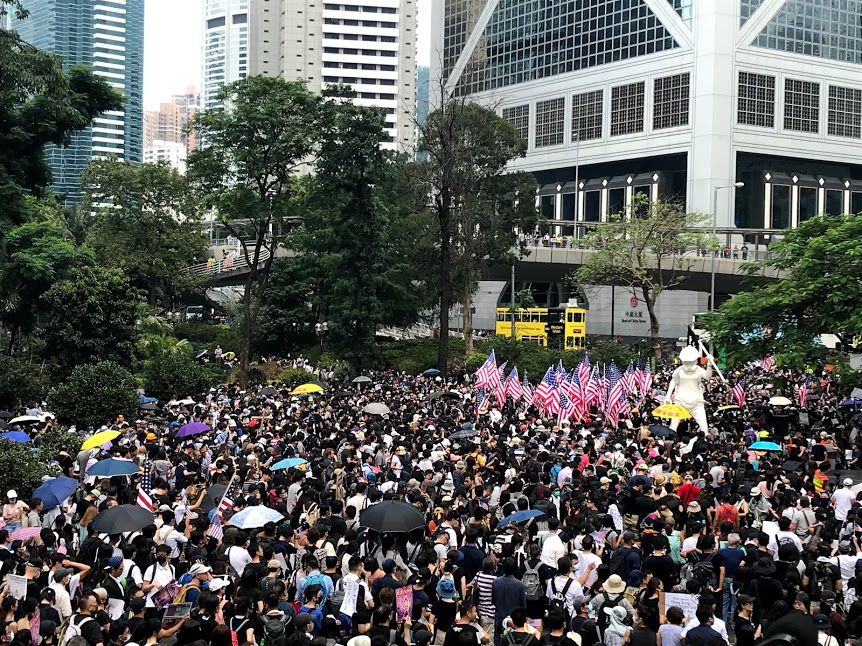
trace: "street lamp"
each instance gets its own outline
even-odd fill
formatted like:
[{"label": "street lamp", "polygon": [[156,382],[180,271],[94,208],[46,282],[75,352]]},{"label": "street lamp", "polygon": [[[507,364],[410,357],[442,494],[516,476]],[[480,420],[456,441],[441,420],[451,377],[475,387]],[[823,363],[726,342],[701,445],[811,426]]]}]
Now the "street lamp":
[{"label": "street lamp", "polygon": [[[716,186],[713,193],[712,212],[712,234],[714,239],[717,239],[717,199],[718,191],[722,189],[741,188],[746,185],[742,182],[737,182],[730,185]],[[712,255],[711,270],[710,293],[710,310],[715,310],[715,263],[717,254],[714,250]]]},{"label": "street lamp", "polygon": [[324,339],[328,333],[329,329],[328,326],[328,322],[323,322],[321,323],[319,322],[315,324],[315,331],[319,339],[321,350],[323,343]]}]

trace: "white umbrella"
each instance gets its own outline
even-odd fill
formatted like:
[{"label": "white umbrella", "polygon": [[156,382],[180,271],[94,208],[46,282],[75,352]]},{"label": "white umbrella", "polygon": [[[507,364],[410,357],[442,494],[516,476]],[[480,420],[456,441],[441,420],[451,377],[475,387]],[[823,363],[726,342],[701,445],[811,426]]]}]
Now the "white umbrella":
[{"label": "white umbrella", "polygon": [[362,375],[360,375],[352,380],[352,383],[369,383],[372,381],[369,377]]},{"label": "white umbrella", "polygon": [[276,523],[284,519],[284,516],[278,511],[262,505],[255,505],[244,509],[230,518],[227,523],[242,529],[251,529],[263,527],[266,523],[271,522]]},{"label": "white umbrella", "polygon": [[364,407],[363,411],[368,414],[377,415],[384,415],[390,413],[389,407],[384,404],[380,403],[370,403]]},{"label": "white umbrella", "polygon": [[791,401],[787,398],[782,396],[774,396],[769,399],[769,404],[773,406],[784,406],[791,405]]},{"label": "white umbrella", "polygon": [[39,422],[44,421],[39,416],[27,415],[23,415],[9,420],[8,424],[25,423]]}]

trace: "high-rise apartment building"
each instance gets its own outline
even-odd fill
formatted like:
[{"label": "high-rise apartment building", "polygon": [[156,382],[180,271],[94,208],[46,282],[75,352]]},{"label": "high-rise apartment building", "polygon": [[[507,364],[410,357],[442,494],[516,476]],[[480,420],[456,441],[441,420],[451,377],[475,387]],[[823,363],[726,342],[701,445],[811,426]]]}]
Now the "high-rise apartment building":
[{"label": "high-rise apartment building", "polygon": [[185,93],[172,96],[172,102],[161,103],[158,111],[146,111],[144,115],[144,147],[145,151],[156,140],[181,143],[186,147],[187,151],[191,151],[195,145],[193,132],[186,133],[187,126],[199,107],[200,96],[195,90],[195,86],[188,86]]},{"label": "high-rise apartment building", "polygon": [[170,141],[154,140],[149,146],[145,148],[143,161],[146,163],[155,163],[159,161],[166,161],[171,167],[184,174],[186,170],[187,152],[185,144],[180,142]]},{"label": "high-rise apartment building", "polygon": [[512,169],[534,172],[541,185],[539,200],[544,215],[564,221],[599,221],[626,208],[636,194],[683,199],[689,210],[711,213],[716,199],[718,227],[783,229],[819,213],[862,212],[862,167],[858,155],[862,128],[862,0],[591,0],[587,3],[556,0],[442,0],[433,4],[431,79],[443,78],[450,96],[466,96],[493,107],[514,124],[528,144],[527,156],[512,163]]},{"label": "high-rise apartment building", "polygon": [[104,113],[95,119],[91,127],[72,135],[70,144],[64,147],[48,146],[46,156],[53,175],[52,189],[59,194],[65,194],[67,201],[75,202],[81,198],[80,176],[84,166],[92,159],[112,155],[129,162],[141,162],[143,147],[143,52],[144,0],[29,0],[25,4],[30,16],[20,21],[13,19],[10,25],[32,46],[60,55],[65,70],[77,64],[86,64],[127,97],[123,110]]},{"label": "high-rise apartment building", "polygon": [[287,79],[306,81],[311,91],[320,92],[329,84],[343,83],[352,86],[357,94],[356,104],[380,107],[386,111],[387,148],[405,150],[413,145],[416,84],[416,0],[369,0],[360,4],[329,3],[318,0],[205,0],[204,77],[203,105],[205,109],[219,105],[214,97],[221,86],[250,74],[280,75]]}]

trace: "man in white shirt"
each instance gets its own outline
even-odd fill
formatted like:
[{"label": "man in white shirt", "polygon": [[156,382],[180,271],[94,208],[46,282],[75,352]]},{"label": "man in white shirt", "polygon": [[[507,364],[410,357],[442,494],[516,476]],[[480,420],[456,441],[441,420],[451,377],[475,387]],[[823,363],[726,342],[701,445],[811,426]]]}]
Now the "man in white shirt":
[{"label": "man in white shirt", "polygon": [[65,622],[73,613],[71,605],[70,596],[68,592],[68,584],[70,577],[74,570],[70,568],[65,568],[61,567],[54,571],[52,577],[52,581],[49,587],[55,592],[55,601],[53,606],[60,615],[61,621]]},{"label": "man in white shirt", "polygon": [[374,605],[373,597],[370,591],[370,586],[361,578],[363,573],[363,564],[362,559],[358,556],[351,556],[348,562],[349,574],[345,575],[336,585],[336,589],[343,589],[345,582],[358,582],[360,586],[356,601],[356,606],[360,605],[360,598],[366,607],[371,609]]},{"label": "man in white shirt", "polygon": [[174,567],[168,563],[170,549],[165,545],[161,545],[157,547],[157,562],[147,568],[144,573],[143,577],[142,590],[147,595],[146,606],[151,608],[155,606],[153,598],[157,591],[172,581],[176,580]]},{"label": "man in white shirt", "polygon": [[856,564],[860,557],[857,540],[854,536],[852,544],[846,540],[839,541],[839,554],[832,558],[830,562],[838,566],[840,570],[843,589],[848,589],[850,579],[855,577],[855,570]]},{"label": "man in white shirt", "polygon": [[357,515],[368,506],[368,500],[365,494],[366,488],[366,483],[357,483],[356,488],[356,494],[347,499],[344,507],[351,506],[357,510]]},{"label": "man in white shirt", "polygon": [[558,595],[562,596],[568,613],[570,617],[574,617],[578,613],[574,603],[576,598],[583,595],[583,587],[572,575],[572,561],[567,557],[563,557],[558,560],[557,565],[558,575],[550,579],[547,584],[546,595],[548,599],[552,599]]},{"label": "man in white shirt", "polygon": [[241,532],[236,535],[236,539],[235,545],[228,548],[226,552],[231,565],[236,572],[241,577],[245,568],[253,560],[248,551],[249,541],[247,534]]},{"label": "man in white shirt", "polygon": [[780,546],[785,543],[792,543],[800,553],[805,549],[799,537],[794,532],[790,531],[791,520],[785,516],[778,519],[779,530],[768,544],[768,549],[772,550],[774,561],[779,559],[778,551]]},{"label": "man in white shirt", "polygon": [[592,563],[593,567],[589,572],[586,579],[584,580],[584,584],[587,588],[591,588],[596,583],[597,577],[596,568],[602,564],[602,559],[597,554],[593,553],[595,546],[595,542],[592,536],[585,536],[582,540],[582,544],[583,550],[577,552],[578,559],[575,574],[578,579],[582,579],[583,575],[588,572],[588,568]]},{"label": "man in white shirt", "polygon": [[[724,621],[715,615],[711,627],[712,629],[719,633],[726,644],[730,644],[726,625]],[[684,641],[688,631],[700,625],[700,623],[695,615],[691,617],[687,617],[687,622],[679,638]]]},{"label": "man in white shirt", "polygon": [[567,556],[567,550],[558,534],[559,520],[553,517],[548,519],[548,531],[543,540],[540,560],[549,567],[555,569],[557,568],[559,559]]},{"label": "man in white shirt", "polygon": [[[179,558],[181,548],[188,540],[188,536],[176,530],[174,525],[176,521],[174,511],[164,511],[162,514],[163,525],[157,532],[155,538],[156,544],[166,544],[170,549],[170,557],[174,559]],[[188,522],[186,533],[189,534],[192,529],[192,525]]]},{"label": "man in white shirt", "polygon": [[843,522],[847,520],[847,512],[852,508],[852,503],[856,500],[856,496],[851,489],[853,482],[851,478],[845,478],[843,482],[844,486],[833,494],[831,501],[834,511],[836,519]]}]

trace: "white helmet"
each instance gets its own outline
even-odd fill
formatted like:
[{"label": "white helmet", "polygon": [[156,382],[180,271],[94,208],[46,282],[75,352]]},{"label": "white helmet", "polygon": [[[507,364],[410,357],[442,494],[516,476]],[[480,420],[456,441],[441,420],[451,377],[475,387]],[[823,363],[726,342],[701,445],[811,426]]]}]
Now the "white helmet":
[{"label": "white helmet", "polygon": [[679,355],[679,360],[684,363],[691,362],[696,362],[700,357],[700,352],[695,348],[691,346],[687,346],[682,349]]},{"label": "white helmet", "polygon": [[7,492],[7,498],[11,500],[15,500],[18,496],[16,490],[12,489]]}]

